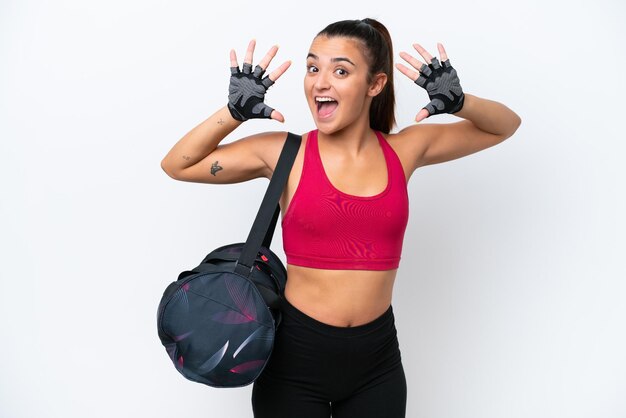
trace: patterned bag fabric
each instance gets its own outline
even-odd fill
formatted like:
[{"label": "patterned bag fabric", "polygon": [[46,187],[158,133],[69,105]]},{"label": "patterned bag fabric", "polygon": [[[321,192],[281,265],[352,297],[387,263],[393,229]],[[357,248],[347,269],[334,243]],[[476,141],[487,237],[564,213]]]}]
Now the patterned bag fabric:
[{"label": "patterned bag fabric", "polygon": [[286,282],[286,270],[279,258],[269,248],[261,247],[249,279],[233,271],[244,246],[244,242],[221,247],[208,254],[199,266],[193,270],[181,273],[178,280],[170,285],[165,291],[159,309],[159,336],[177,370],[190,380],[216,387],[235,387],[249,385],[260,375],[272,352],[275,333],[281,319],[281,314],[277,307],[271,309],[261,292],[268,292],[282,297]]},{"label": "patterned bag fabric", "polygon": [[157,317],[158,335],[176,369],[187,379],[215,387],[239,387],[251,384],[261,374],[271,355],[276,331],[282,318],[279,308],[279,298],[283,296],[287,278],[286,268],[276,254],[269,249],[280,210],[278,202],[299,147],[301,137],[288,132],[288,137],[256,218],[246,242],[224,245],[210,252],[196,268],[180,273],[177,280],[167,287],[158,306]]}]

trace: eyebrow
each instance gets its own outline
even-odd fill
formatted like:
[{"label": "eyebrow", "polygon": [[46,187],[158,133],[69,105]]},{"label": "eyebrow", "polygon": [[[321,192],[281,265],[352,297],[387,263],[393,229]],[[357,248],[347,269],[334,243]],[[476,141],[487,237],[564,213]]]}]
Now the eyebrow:
[{"label": "eyebrow", "polygon": [[[331,62],[337,62],[344,61],[348,62],[354,66],[356,67],[356,66],[351,60],[346,57],[336,57],[331,59]],[[312,53],[308,53],[307,58],[319,59],[320,58],[316,55]]]}]

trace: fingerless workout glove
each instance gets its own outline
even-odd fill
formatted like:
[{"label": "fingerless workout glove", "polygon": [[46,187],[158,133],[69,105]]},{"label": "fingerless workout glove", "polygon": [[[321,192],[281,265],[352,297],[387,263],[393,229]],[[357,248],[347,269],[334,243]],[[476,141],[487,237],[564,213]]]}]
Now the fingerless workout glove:
[{"label": "fingerless workout glove", "polygon": [[441,67],[437,58],[433,57],[429,65],[423,65],[420,69],[420,76],[414,82],[427,90],[431,102],[423,108],[429,112],[430,116],[445,113],[456,113],[462,109],[464,102],[464,96],[456,70],[451,66],[449,58],[443,62]]},{"label": "fingerless workout glove", "polygon": [[274,109],[268,106],[264,102],[264,96],[267,90],[274,82],[267,76],[261,80],[261,77],[265,71],[258,64],[251,74],[252,64],[243,62],[242,71],[240,71],[238,66],[234,67],[230,67],[231,71],[231,75],[229,89],[229,99],[228,108],[231,114],[236,120],[243,121],[253,118],[269,118]]}]

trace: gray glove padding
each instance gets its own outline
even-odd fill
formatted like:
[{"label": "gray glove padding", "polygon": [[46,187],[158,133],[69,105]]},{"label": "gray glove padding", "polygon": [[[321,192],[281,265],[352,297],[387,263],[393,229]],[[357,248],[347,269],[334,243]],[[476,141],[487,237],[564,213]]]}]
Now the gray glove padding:
[{"label": "gray glove padding", "polygon": [[228,108],[232,116],[239,121],[245,121],[252,118],[269,118],[274,109],[268,106],[263,102],[265,93],[270,86],[275,83],[267,76],[261,80],[261,77],[265,71],[258,64],[251,75],[252,64],[248,63],[243,63],[242,71],[240,71],[238,66],[234,67],[230,67],[231,71],[231,75],[229,89],[229,99]]},{"label": "gray glove padding", "polygon": [[451,66],[449,58],[443,62],[441,67],[436,57],[433,57],[429,65],[424,64],[420,69],[420,74],[415,83],[427,90],[431,102],[423,108],[428,111],[430,116],[437,114],[448,113],[456,113],[462,109],[464,102],[464,96],[456,70]]}]

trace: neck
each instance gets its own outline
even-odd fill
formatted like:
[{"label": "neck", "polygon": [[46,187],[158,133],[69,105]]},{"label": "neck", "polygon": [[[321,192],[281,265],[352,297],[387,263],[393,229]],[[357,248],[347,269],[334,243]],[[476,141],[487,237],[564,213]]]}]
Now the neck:
[{"label": "neck", "polygon": [[369,118],[364,118],[364,120],[358,120],[338,131],[328,134],[318,131],[318,143],[322,142],[324,148],[329,149],[334,153],[344,154],[355,158],[370,147],[373,141],[377,141],[374,131],[369,127]]}]

